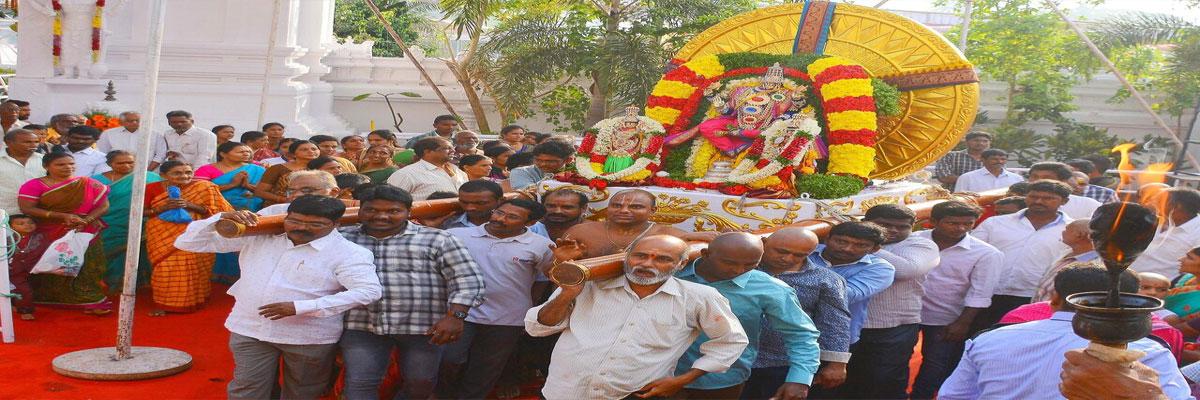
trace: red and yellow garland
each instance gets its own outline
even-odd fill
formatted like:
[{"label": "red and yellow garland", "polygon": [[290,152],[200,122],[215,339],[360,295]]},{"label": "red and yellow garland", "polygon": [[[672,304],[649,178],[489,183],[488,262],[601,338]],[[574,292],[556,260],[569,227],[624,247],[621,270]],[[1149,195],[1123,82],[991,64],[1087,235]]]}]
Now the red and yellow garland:
[{"label": "red and yellow garland", "polygon": [[[63,24],[62,22],[63,12],[62,5],[60,0],[51,0],[51,5],[54,12],[54,16],[52,28],[52,59],[54,68],[61,66]],[[93,63],[99,62],[100,50],[101,31],[103,22],[103,10],[106,0],[96,0],[94,13],[91,26],[91,39],[90,43],[91,51],[91,58]]]}]

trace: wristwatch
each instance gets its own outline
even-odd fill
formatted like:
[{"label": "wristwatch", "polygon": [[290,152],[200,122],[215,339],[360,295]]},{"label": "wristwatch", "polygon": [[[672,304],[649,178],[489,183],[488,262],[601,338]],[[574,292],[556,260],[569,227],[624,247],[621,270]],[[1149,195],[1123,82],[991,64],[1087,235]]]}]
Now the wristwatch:
[{"label": "wristwatch", "polygon": [[458,311],[454,311],[452,314],[453,317],[460,319],[464,319],[468,316],[468,312]]}]

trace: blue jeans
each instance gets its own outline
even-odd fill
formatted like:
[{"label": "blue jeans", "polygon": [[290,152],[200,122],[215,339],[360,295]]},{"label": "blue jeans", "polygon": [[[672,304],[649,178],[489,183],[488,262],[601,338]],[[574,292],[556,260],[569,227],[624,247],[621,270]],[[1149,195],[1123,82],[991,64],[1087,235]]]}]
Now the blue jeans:
[{"label": "blue jeans", "polygon": [[376,335],[369,332],[346,329],[343,334],[339,343],[342,349],[345,372],[345,386],[344,397],[349,400],[366,399],[377,400],[379,396],[379,386],[389,366],[392,349],[397,346],[400,350],[399,369],[404,378],[402,387],[395,399],[427,399],[432,395],[437,379],[437,367],[441,358],[442,347],[429,343],[429,337],[424,335]]},{"label": "blue jeans", "polygon": [[[496,384],[515,349],[524,330],[523,326],[509,326],[480,324],[467,321],[464,325],[463,333],[457,341],[448,345],[444,359],[443,391],[448,393],[441,393],[441,397],[465,399],[479,399],[486,398]],[[454,381],[461,372],[461,380]]]},{"label": "blue jeans", "polygon": [[940,340],[939,336],[946,326],[919,325],[923,337],[922,348],[922,356],[923,360],[916,378],[911,395],[911,399],[932,399],[944,382],[954,370],[959,362],[964,351],[965,341],[948,342]]},{"label": "blue jeans", "polygon": [[891,328],[875,329],[862,329],[859,341],[850,347],[852,355],[847,367],[847,381],[838,388],[837,398],[868,399],[908,399],[907,390],[909,375],[909,364],[918,336],[919,329],[918,324],[907,324]]}]

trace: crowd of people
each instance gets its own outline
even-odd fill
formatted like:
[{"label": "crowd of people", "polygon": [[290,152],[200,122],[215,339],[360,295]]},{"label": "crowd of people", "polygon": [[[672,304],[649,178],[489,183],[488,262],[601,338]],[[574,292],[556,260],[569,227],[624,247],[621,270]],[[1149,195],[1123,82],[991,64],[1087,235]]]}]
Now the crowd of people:
[{"label": "crowd of people", "polygon": [[[148,285],[156,308],[150,314],[165,318],[203,308],[218,282],[236,301],[225,323],[235,366],[227,391],[230,398],[315,398],[331,393],[338,373],[344,398],[512,398],[526,381],[545,381],[540,394],[547,399],[615,398],[772,399],[829,398],[902,399],[1050,398],[1101,393],[1132,398],[1191,398],[1191,383],[1200,377],[1200,354],[1192,344],[1200,328],[1200,191],[1149,184],[1132,199],[1162,221],[1153,243],[1122,278],[1120,289],[1166,299],[1167,310],[1155,314],[1153,334],[1129,345],[1145,354],[1129,368],[1114,368],[1079,350],[1088,344],[1071,330],[1072,306],[1063,299],[1075,293],[1107,290],[1109,281],[1092,243],[1123,211],[1104,157],[1034,164],[1024,176],[1006,169],[1007,153],[990,147],[991,136],[980,131],[967,135],[965,150],[948,153],[936,166],[936,178],[950,189],[973,192],[1007,188],[1010,195],[986,209],[955,199],[936,204],[925,222],[904,205],[882,204],[867,209],[862,220],[836,224],[823,239],[805,228],[784,228],[763,239],[743,232],[689,232],[652,221],[658,199],[644,189],[613,189],[602,221],[587,221],[589,194],[565,188],[536,197],[506,195],[535,186],[564,169],[575,151],[571,140],[504,126],[498,140],[484,143],[450,115],[435,118],[432,131],[400,143],[393,132],[378,129],[364,136],[289,138],[279,122],[239,134],[229,125],[200,130],[185,110],[167,113],[170,129],[160,133],[140,132],[137,112],[121,113],[121,127],[101,132],[69,114],[55,116],[47,127],[20,124],[20,103],[0,103],[0,126],[6,130],[0,164],[0,204],[21,239],[10,263],[20,317],[34,321],[36,304],[106,315],[121,287],[127,245],[143,246],[138,285]],[[75,277],[29,273],[53,241],[72,231],[97,232]],[[623,276],[555,288],[546,272],[564,262],[623,253]],[[145,242],[126,243],[139,135],[151,141],[145,203]],[[216,233],[222,219],[252,226],[269,215],[283,215],[282,233],[229,238]],[[440,217],[411,217],[415,201],[456,197],[461,211]],[[357,207],[358,225],[338,225],[350,206]],[[689,259],[689,241],[709,243],[698,258]],[[920,351],[921,366],[910,372],[914,351]],[[400,380],[386,379],[393,365]]]}]

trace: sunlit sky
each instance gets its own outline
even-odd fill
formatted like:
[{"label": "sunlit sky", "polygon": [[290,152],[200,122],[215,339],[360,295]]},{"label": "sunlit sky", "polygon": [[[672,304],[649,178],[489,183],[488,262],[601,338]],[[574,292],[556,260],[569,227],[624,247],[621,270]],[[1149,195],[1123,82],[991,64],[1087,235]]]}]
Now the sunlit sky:
[{"label": "sunlit sky", "polygon": [[[1092,14],[1091,9],[1097,14],[1107,15],[1141,11],[1145,12],[1169,14],[1176,15],[1195,23],[1200,23],[1200,8],[1189,8],[1185,6],[1183,1],[1173,0],[1108,0],[1099,6],[1086,9],[1078,9],[1080,1],[1060,1],[1061,6],[1065,9],[1074,11],[1073,14],[1080,13],[1087,15]],[[956,11],[951,9],[940,9],[934,6],[932,0],[889,0],[882,8],[886,9],[920,11]],[[879,2],[877,0],[857,0],[856,4],[871,6]]]}]

